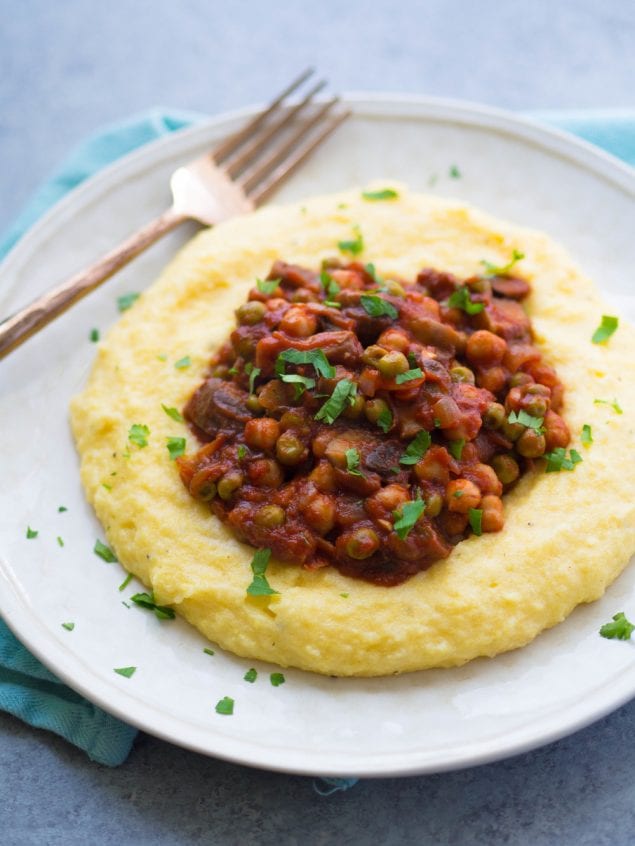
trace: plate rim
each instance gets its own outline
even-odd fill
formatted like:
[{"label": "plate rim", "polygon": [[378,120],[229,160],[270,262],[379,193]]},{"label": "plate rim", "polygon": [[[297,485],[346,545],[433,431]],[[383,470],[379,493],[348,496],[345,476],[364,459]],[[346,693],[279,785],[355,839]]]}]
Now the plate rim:
[{"label": "plate rim", "polygon": [[[10,576],[11,566],[0,558],[0,583],[11,589],[0,592],[0,611],[7,626],[23,644],[63,681],[109,713],[153,735],[193,751],[247,766],[300,775],[381,777],[436,773],[479,765],[517,755],[564,737],[602,718],[635,696],[635,673],[630,683],[626,677],[617,690],[611,687],[611,697],[592,694],[583,703],[566,711],[568,719],[553,723],[551,729],[539,731],[545,715],[535,719],[507,733],[492,750],[490,738],[462,746],[456,753],[446,754],[443,761],[422,761],[421,749],[411,753],[379,753],[349,765],[328,763],[329,752],[306,752],[290,747],[278,752],[285,759],[280,763],[272,757],[271,746],[254,746],[252,742],[214,731],[211,725],[205,736],[221,742],[212,749],[195,737],[203,732],[99,678],[86,672],[80,659],[61,645],[34,612]],[[584,167],[635,198],[635,170],[614,156],[569,133],[498,108],[453,99],[375,92],[350,92],[341,98],[359,116],[394,117],[459,123],[519,138]],[[130,171],[141,173],[165,157],[171,158],[218,128],[245,119],[262,107],[252,106],[224,112],[150,142],[116,160],[70,191],[22,236],[0,264],[0,285],[9,275],[9,285],[0,294],[11,296],[15,286],[11,271],[31,254],[31,244],[39,242],[71,210],[74,214]],[[300,759],[311,755],[313,762],[309,767]],[[117,701],[113,704],[107,697],[117,692]],[[87,679],[77,682],[77,670]],[[185,727],[185,737],[174,732]],[[126,711],[127,703],[138,713]],[[315,763],[315,757],[323,758],[323,763]]]}]

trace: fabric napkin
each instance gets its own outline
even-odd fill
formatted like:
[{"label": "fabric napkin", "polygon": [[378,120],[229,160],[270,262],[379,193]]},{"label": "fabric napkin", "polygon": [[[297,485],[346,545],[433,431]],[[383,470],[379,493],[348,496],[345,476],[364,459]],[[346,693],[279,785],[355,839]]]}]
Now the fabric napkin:
[{"label": "fabric napkin", "polygon": [[[86,752],[93,761],[111,766],[121,764],[129,754],[137,730],[104,712],[67,687],[26,650],[0,619],[0,708],[34,726],[55,732]],[[103,129],[79,145],[56,172],[43,184],[0,242],[1,259],[31,225],[61,197],[105,166],[138,147],[203,119],[204,115],[168,109],[154,109]],[[571,111],[559,112],[545,111],[524,113],[527,117],[576,134],[635,166],[635,110],[616,110]],[[316,790],[323,795],[350,788],[358,780],[351,778],[327,778],[314,783]]]}]

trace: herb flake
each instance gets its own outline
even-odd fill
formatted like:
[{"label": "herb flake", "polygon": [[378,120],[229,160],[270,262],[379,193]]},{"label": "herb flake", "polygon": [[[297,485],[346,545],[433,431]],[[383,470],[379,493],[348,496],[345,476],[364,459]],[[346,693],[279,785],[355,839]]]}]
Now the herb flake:
[{"label": "herb flake", "polygon": [[377,295],[369,294],[363,294],[360,298],[360,303],[369,316],[374,317],[387,316],[395,320],[398,316],[398,310],[389,302]]},{"label": "herb flake", "polygon": [[270,682],[272,686],[277,687],[285,683],[286,680],[284,674],[279,672],[275,672],[270,674]]},{"label": "herb flake", "polygon": [[124,590],[129,584],[133,578],[133,574],[132,573],[128,573],[124,581],[119,585],[118,589],[120,592]]},{"label": "herb flake", "polygon": [[177,422],[182,423],[184,422],[184,419],[180,412],[174,407],[169,407],[164,404],[160,405],[168,417]]},{"label": "herb flake", "polygon": [[618,402],[616,398],[612,401],[600,399],[595,399],[592,401],[596,404],[609,405],[613,409],[615,413],[620,415],[624,413]]},{"label": "herb flake", "polygon": [[606,344],[609,339],[617,329],[619,325],[619,321],[618,317],[606,315],[602,315],[600,326],[595,331],[591,339],[594,344]]},{"label": "herb flake", "polygon": [[98,329],[94,328],[90,331],[89,337],[90,341],[94,343],[98,342],[100,339],[100,334]]},{"label": "herb flake", "polygon": [[456,440],[450,441],[447,447],[450,453],[457,461],[461,461],[462,452],[466,442],[465,439]]},{"label": "herb flake", "polygon": [[179,370],[188,368],[192,363],[191,358],[188,354],[178,360],[174,363],[174,367]]},{"label": "herb flake", "polygon": [[529,414],[525,410],[521,410],[517,413],[513,411],[508,415],[508,421],[510,424],[514,424],[518,423],[539,433],[544,432],[544,417],[535,417]]},{"label": "herb flake", "polygon": [[216,713],[223,715],[233,715],[234,711],[234,701],[231,697],[225,696],[216,704],[215,709]]},{"label": "herb flake", "polygon": [[393,416],[391,410],[388,408],[384,408],[381,412],[376,422],[378,427],[386,434],[391,427],[393,422]]},{"label": "herb flake", "polygon": [[275,368],[276,375],[281,376],[284,372],[286,363],[298,365],[309,365],[313,366],[317,373],[325,378],[334,378],[336,374],[336,369],[329,362],[323,350],[321,349],[308,350],[304,351],[292,349],[288,349],[280,353],[277,358]]},{"label": "herb flake", "polygon": [[170,459],[174,460],[184,454],[186,449],[186,439],[183,437],[177,437],[171,436],[166,438],[166,444]]},{"label": "herb flake", "polygon": [[122,295],[117,298],[117,305],[120,312],[123,312],[131,308],[134,303],[135,303],[141,294],[133,292]]},{"label": "herb flake", "polygon": [[405,465],[412,465],[417,464],[419,460],[423,457],[429,448],[431,443],[431,438],[430,433],[424,429],[419,431],[413,440],[412,440],[399,460],[399,463]]},{"label": "herb flake", "polygon": [[61,624],[61,627],[68,631],[73,631],[75,627],[75,623],[73,622],[65,622]]},{"label": "herb flake", "polygon": [[482,520],[483,510],[471,508],[468,512],[468,518],[470,526],[472,530],[476,536],[482,536]]},{"label": "herb flake", "polygon": [[350,474],[362,477],[363,475],[359,469],[361,459],[359,452],[356,448],[351,448],[345,451],[345,454],[347,466],[347,470]]},{"label": "herb flake", "polygon": [[422,369],[417,367],[396,375],[395,380],[395,384],[403,384],[423,377]]},{"label": "herb flake", "polygon": [[453,292],[449,298],[448,305],[452,308],[457,308],[463,311],[469,315],[474,315],[484,311],[484,304],[481,302],[472,302],[469,290],[467,286],[463,285]]},{"label": "herb flake", "polygon": [[111,548],[102,542],[101,540],[97,539],[93,550],[95,554],[101,558],[108,563],[116,563],[118,560]]},{"label": "herb flake", "polygon": [[130,597],[130,600],[140,607],[154,612],[158,619],[162,620],[175,618],[175,612],[171,607],[157,605],[154,598],[154,594],[145,592],[141,593],[138,593]]},{"label": "herb flake", "polygon": [[34,539],[38,537],[39,531],[38,530],[34,530],[29,526],[27,526],[26,537],[28,539]]},{"label": "herb flake", "polygon": [[395,522],[393,528],[396,533],[401,540],[405,540],[410,532],[424,512],[425,507],[425,503],[423,499],[419,498],[418,499],[404,503],[400,510],[394,512],[393,515]]},{"label": "herb flake", "polygon": [[370,191],[362,191],[362,199],[369,201],[384,201],[398,198],[399,196],[398,192],[390,187],[378,190]]},{"label": "herb flake", "polygon": [[130,667],[114,668],[114,672],[126,678],[131,678],[135,673],[137,668],[134,666],[128,666]]},{"label": "herb flake", "polygon": [[247,590],[247,594],[254,596],[267,596],[280,593],[272,588],[271,588],[265,575],[271,554],[271,550],[267,548],[256,550],[251,563],[251,567],[253,575],[253,579]]},{"label": "herb flake", "polygon": [[277,289],[280,284],[281,280],[280,279],[266,280],[257,279],[256,284],[258,291],[266,295],[266,296],[270,296]]},{"label": "herb flake", "polygon": [[357,384],[347,379],[342,379],[336,386],[330,398],[324,403],[315,416],[315,420],[323,421],[330,425],[334,422],[344,410],[347,403],[351,403],[354,399],[357,392]]},{"label": "herb flake", "polygon": [[629,640],[633,631],[635,631],[635,625],[631,624],[623,612],[619,612],[612,617],[613,621],[605,624],[600,628],[599,633],[602,637],[609,639]]},{"label": "herb flake", "polygon": [[250,683],[254,683],[256,681],[258,674],[256,668],[251,668],[244,674],[244,680]]},{"label": "herb flake", "polygon": [[145,448],[148,444],[148,437],[150,433],[148,426],[141,424],[132,424],[128,433],[128,440],[140,448]]},{"label": "herb flake", "polygon": [[358,225],[353,227],[355,238],[351,240],[342,240],[338,242],[338,249],[342,252],[346,252],[352,255],[359,255],[364,249],[364,240]]},{"label": "herb flake", "polygon": [[578,463],[582,462],[582,458],[578,452],[574,449],[569,449],[569,456],[567,457],[565,448],[561,447],[557,447],[551,452],[545,453],[543,457],[547,460],[546,472],[559,472],[562,470],[572,471]]},{"label": "herb flake", "polygon": [[249,393],[252,394],[254,393],[255,381],[261,373],[261,369],[254,366],[251,362],[247,362],[245,366],[245,372],[249,379]]},{"label": "herb flake", "polygon": [[515,249],[513,251],[511,260],[506,265],[497,265],[486,260],[481,260],[481,263],[484,267],[486,276],[507,276],[513,268],[517,262],[525,258],[525,254]]},{"label": "herb flake", "polygon": [[583,424],[581,435],[581,441],[583,445],[587,447],[593,443],[592,427],[588,424]]},{"label": "herb flake", "polygon": [[203,651],[206,655],[213,656],[215,655],[215,651],[210,648],[206,647],[202,649],[204,650]]}]

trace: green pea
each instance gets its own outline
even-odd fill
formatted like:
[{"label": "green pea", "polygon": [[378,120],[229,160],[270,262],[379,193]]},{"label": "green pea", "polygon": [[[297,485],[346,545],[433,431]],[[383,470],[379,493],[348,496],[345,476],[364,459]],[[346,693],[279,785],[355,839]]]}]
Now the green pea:
[{"label": "green pea", "polygon": [[254,516],[254,522],[259,526],[265,528],[276,528],[282,525],[285,521],[285,512],[281,507],[274,505],[267,505],[260,508]]},{"label": "green pea", "polygon": [[529,458],[537,458],[544,454],[546,447],[546,441],[544,435],[538,433],[532,429],[526,429],[516,442],[516,449],[520,455]]},{"label": "green pea", "polygon": [[212,370],[212,376],[223,379],[227,379],[229,375],[229,367],[226,365],[216,365]]},{"label": "green pea", "polygon": [[250,412],[255,415],[257,414],[261,414],[264,410],[260,404],[258,397],[254,394],[251,394],[246,401],[246,405]]},{"label": "green pea", "polygon": [[509,485],[517,479],[520,473],[519,465],[511,456],[507,455],[499,454],[492,459],[492,466],[498,478],[503,485]]},{"label": "green pea", "polygon": [[435,493],[426,498],[426,502],[425,515],[430,518],[438,516],[442,509],[444,502],[444,497],[437,493]]},{"label": "green pea", "polygon": [[378,367],[378,362],[386,355],[388,351],[379,345],[373,344],[366,348],[363,353],[361,358],[364,363],[374,367]]},{"label": "green pea", "polygon": [[544,417],[548,408],[548,401],[542,397],[534,397],[531,401],[525,404],[525,409],[527,413],[537,418]]},{"label": "green pea", "polygon": [[217,487],[218,495],[225,501],[229,500],[237,489],[242,486],[244,479],[243,474],[239,471],[233,470],[228,472],[219,480]]},{"label": "green pea", "polygon": [[291,466],[296,465],[302,461],[305,455],[305,446],[292,432],[288,431],[282,434],[278,439],[276,445],[276,456],[282,465]]},{"label": "green pea", "polygon": [[510,379],[509,384],[511,388],[533,383],[533,378],[528,374],[520,371],[513,374]]},{"label": "green pea", "polygon": [[459,383],[465,383],[473,385],[475,384],[475,377],[472,370],[464,366],[457,365],[451,368],[450,373],[452,381]]},{"label": "green pea", "polygon": [[216,496],[217,490],[217,485],[213,482],[210,481],[202,485],[197,494],[197,498],[204,502],[210,501]]},{"label": "green pea", "polygon": [[367,400],[365,404],[364,411],[366,417],[369,422],[376,424],[382,415],[388,414],[390,413],[390,409],[387,403],[382,399],[375,399]]},{"label": "green pea", "polygon": [[387,378],[393,378],[399,374],[404,373],[410,369],[408,360],[403,353],[396,351],[392,351],[387,353],[377,362],[377,366],[381,374]]},{"label": "green pea", "polygon": [[393,296],[400,297],[405,297],[405,291],[401,284],[393,279],[388,279],[383,281],[383,286],[388,294]]},{"label": "green pea", "polygon": [[484,415],[484,424],[490,428],[497,429],[503,424],[506,418],[505,408],[501,403],[492,402],[488,407]]},{"label": "green pea", "polygon": [[354,399],[352,404],[347,405],[342,414],[343,418],[355,420],[359,418],[364,411],[365,405],[365,399],[361,394],[357,394]]},{"label": "green pea", "polygon": [[249,301],[240,306],[236,313],[238,322],[243,325],[254,325],[261,322],[266,312],[266,307],[262,302],[256,301]]},{"label": "green pea", "polygon": [[376,533],[373,529],[363,527],[356,529],[346,541],[346,553],[349,557],[360,560],[370,557],[379,547],[379,539]]}]

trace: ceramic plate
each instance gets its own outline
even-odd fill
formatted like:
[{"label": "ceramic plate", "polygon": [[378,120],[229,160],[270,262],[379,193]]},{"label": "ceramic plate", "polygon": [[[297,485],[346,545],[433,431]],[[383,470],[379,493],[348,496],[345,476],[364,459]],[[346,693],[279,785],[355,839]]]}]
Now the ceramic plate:
[{"label": "ceramic plate", "polygon": [[[67,413],[69,399],[83,386],[96,350],[88,335],[94,326],[104,333],[117,318],[116,296],[145,288],[195,227],[185,227],[162,242],[0,364],[0,418],[2,422],[2,487],[0,493],[0,612],[17,635],[48,667],[96,704],[148,732],[197,751],[254,766],[304,774],[372,776],[433,772],[481,763],[527,750],[586,725],[635,696],[635,654],[631,645],[600,639],[597,628],[619,610],[635,611],[635,566],[627,570],[601,601],[583,607],[524,649],[455,669],[368,680],[334,679],[287,669],[285,685],[272,687],[268,674],[278,668],[238,659],[217,649],[213,656],[204,653],[205,641],[183,621],[161,622],[150,613],[123,603],[141,586],[133,582],[121,593],[122,569],[93,555],[94,542],[104,535],[82,494]],[[379,177],[407,182],[412,188],[463,199],[516,223],[539,227],[564,244],[623,314],[635,318],[630,288],[635,257],[632,227],[635,193],[635,176],[627,167],[581,142],[494,110],[445,101],[361,95],[348,98],[355,114],[278,195],[279,201],[341,189]],[[9,313],[89,261],[165,207],[169,172],[239,125],[247,112],[222,117],[156,142],[114,164],[65,198],[24,238],[0,268],[0,315]],[[215,714],[215,703],[226,695],[236,700],[234,716]],[[113,668],[137,666],[132,679],[116,675]],[[242,677],[252,665],[260,672],[252,685]],[[38,531],[37,538],[26,539],[27,525]],[[73,632],[60,624],[74,621]]]}]

